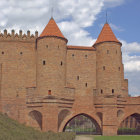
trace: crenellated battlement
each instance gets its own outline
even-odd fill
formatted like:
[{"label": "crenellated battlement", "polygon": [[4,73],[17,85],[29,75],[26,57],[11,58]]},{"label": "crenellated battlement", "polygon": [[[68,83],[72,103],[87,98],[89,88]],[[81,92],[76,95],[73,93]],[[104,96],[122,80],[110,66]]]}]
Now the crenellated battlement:
[{"label": "crenellated battlement", "polygon": [[35,31],[35,34],[31,34],[29,30],[28,30],[26,35],[24,32],[24,35],[22,30],[19,30],[19,34],[14,32],[16,31],[15,30],[11,30],[11,33],[7,33],[9,32],[5,29],[2,34],[1,32],[0,35],[0,41],[7,41],[11,40],[9,41],[13,40],[26,41],[35,40],[38,36],[38,31]]}]

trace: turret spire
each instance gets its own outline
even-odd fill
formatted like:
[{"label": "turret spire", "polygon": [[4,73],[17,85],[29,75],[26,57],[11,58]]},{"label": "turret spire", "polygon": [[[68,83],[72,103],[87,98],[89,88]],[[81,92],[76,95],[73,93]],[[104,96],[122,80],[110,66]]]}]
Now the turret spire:
[{"label": "turret spire", "polygon": [[95,45],[99,43],[106,42],[116,42],[121,44],[121,42],[117,39],[112,30],[109,24],[107,23],[105,23],[100,34],[99,35],[94,45]]},{"label": "turret spire", "polygon": [[53,20],[53,16],[50,20],[41,34],[40,37],[48,36],[59,37],[65,39],[67,42],[67,40],[62,33],[56,23],[54,19]]}]

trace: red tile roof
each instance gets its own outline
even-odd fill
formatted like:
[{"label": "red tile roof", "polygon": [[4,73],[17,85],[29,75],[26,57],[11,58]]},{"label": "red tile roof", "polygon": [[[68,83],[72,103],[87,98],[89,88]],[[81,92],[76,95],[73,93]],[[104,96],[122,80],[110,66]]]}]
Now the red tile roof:
[{"label": "red tile roof", "polygon": [[95,48],[93,47],[81,46],[76,46],[68,45],[67,48],[69,49],[82,50],[95,50]]},{"label": "red tile roof", "polygon": [[105,23],[100,34],[99,35],[94,45],[100,43],[105,42],[109,42],[107,41],[112,42],[116,42],[121,43],[116,37],[113,32],[109,24],[107,23]]},{"label": "red tile roof", "polygon": [[63,35],[56,23],[54,19],[52,17],[50,20],[41,34],[40,37],[48,36],[52,36],[59,37],[63,38],[67,40]]}]

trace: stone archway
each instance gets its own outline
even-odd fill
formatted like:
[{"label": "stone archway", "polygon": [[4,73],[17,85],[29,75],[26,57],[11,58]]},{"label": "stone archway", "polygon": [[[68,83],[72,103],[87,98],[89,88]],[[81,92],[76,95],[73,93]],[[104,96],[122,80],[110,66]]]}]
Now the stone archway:
[{"label": "stone archway", "polygon": [[82,113],[80,114],[79,114],[75,116],[68,120],[63,129],[63,131],[67,131],[76,132],[78,134],[90,134],[101,135],[102,133],[101,129],[99,125],[95,119],[94,119],[90,116],[86,114]]},{"label": "stone archway", "polygon": [[138,113],[134,113],[128,116],[124,119],[123,120],[120,124],[119,128],[118,129],[118,134],[121,135],[140,135],[140,114]]},{"label": "stone archway", "polygon": [[29,120],[29,125],[37,129],[42,130],[42,114],[38,111],[34,110],[28,113],[30,114],[28,114]]}]

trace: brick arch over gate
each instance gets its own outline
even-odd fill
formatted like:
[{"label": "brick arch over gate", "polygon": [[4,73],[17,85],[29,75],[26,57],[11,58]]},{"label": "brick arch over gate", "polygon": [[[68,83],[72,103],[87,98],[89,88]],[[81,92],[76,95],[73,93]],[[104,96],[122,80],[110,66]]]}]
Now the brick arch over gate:
[{"label": "brick arch over gate", "polygon": [[120,118],[122,119],[119,119],[118,125],[118,129],[119,128],[122,122],[128,117],[134,114],[139,114],[140,116],[140,110],[138,111],[132,110],[128,112],[125,112],[124,116]]},{"label": "brick arch over gate", "polygon": [[100,121],[99,117],[95,116],[97,115],[86,113],[73,113],[69,115],[62,121],[62,122],[60,126],[58,131],[60,132],[64,132],[63,131],[65,127],[68,123],[69,122],[75,117],[80,115],[84,115],[84,116],[88,117],[96,123],[96,128],[97,126],[99,130],[100,128],[101,134],[102,132],[101,127],[102,129],[101,124],[101,119]]}]

